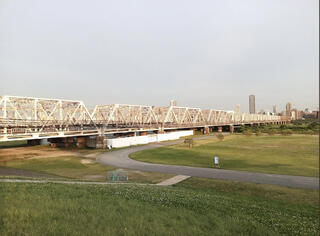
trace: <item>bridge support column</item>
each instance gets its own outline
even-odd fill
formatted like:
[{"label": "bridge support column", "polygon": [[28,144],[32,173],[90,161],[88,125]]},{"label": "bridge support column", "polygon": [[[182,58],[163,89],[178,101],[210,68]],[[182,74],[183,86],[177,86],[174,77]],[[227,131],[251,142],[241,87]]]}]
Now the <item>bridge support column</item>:
[{"label": "bridge support column", "polygon": [[164,127],[159,127],[157,131],[156,132],[157,134],[161,134],[165,133],[164,129],[162,128]]},{"label": "bridge support column", "polygon": [[221,133],[222,133],[222,126],[218,126],[218,132]]},{"label": "bridge support column", "polygon": [[85,148],[87,145],[87,141],[86,137],[77,137],[76,140],[76,146],[79,148]]},{"label": "bridge support column", "polygon": [[229,126],[230,133],[234,133],[234,126],[232,125]]},{"label": "bridge support column", "polygon": [[99,136],[97,136],[96,139],[96,148],[99,149],[105,149],[107,145],[107,138],[103,135]]},{"label": "bridge support column", "polygon": [[207,127],[206,125],[203,129],[203,134],[209,134],[210,132],[208,125]]},{"label": "bridge support column", "polygon": [[51,138],[47,140],[50,142],[50,146],[55,148],[58,147],[68,147],[66,148],[74,146],[74,139],[73,137],[70,137],[66,138]]}]

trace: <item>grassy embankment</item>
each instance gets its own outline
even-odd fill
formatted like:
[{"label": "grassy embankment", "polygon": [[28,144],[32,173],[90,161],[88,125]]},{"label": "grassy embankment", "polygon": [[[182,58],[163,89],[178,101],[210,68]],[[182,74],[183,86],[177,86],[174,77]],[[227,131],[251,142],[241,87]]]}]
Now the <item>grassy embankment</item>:
[{"label": "grassy embankment", "polygon": [[249,137],[241,135],[233,135],[224,137],[224,141],[220,141],[216,138],[196,141],[193,148],[189,148],[186,144],[182,144],[131,153],[130,157],[136,160],[147,162],[156,163],[178,165],[205,167],[212,167],[213,163],[213,157],[216,156],[220,157],[221,167],[225,169],[240,170],[258,172],[293,175],[310,176],[319,176],[318,167],[319,167],[318,152],[318,146],[319,136],[305,135],[283,136],[253,136]]},{"label": "grassy embankment", "polygon": [[200,179],[190,179],[173,187],[123,185],[101,186],[94,186],[51,184],[28,184],[0,183],[0,235],[7,235],[134,235],[281,235],[318,235],[319,230],[318,217],[318,207],[316,201],[318,192],[310,190],[305,190],[254,184],[235,183],[228,181],[220,181]]}]

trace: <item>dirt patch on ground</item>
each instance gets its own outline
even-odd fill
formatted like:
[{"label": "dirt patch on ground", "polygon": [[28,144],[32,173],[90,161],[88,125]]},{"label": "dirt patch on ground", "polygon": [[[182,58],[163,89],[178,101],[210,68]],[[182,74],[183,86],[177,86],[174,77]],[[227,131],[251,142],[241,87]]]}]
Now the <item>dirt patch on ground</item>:
[{"label": "dirt patch on ground", "polygon": [[87,175],[83,177],[86,179],[94,180],[101,179],[106,179],[106,176],[102,175]]},{"label": "dirt patch on ground", "polygon": [[65,150],[44,146],[29,146],[31,147],[27,147],[5,148],[1,148],[0,151],[0,163],[6,161],[15,160],[30,159],[45,158],[61,156],[76,156],[80,154],[74,151]]},{"label": "dirt patch on ground", "polygon": [[40,173],[35,172],[31,171],[17,169],[13,168],[3,167],[0,166],[0,176],[15,176],[32,177],[38,177],[55,178],[59,178],[59,177],[51,175]]},{"label": "dirt patch on ground", "polygon": [[86,159],[82,159],[81,162],[83,164],[91,164],[95,162],[92,160]]}]

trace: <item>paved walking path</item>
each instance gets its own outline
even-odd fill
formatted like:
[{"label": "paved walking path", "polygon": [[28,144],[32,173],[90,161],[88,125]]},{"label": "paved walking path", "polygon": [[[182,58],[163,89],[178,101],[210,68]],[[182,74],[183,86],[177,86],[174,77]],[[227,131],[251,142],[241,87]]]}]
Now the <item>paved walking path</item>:
[{"label": "paved walking path", "polygon": [[169,179],[163,181],[155,185],[167,186],[171,185],[176,184],[185,180],[191,177],[189,176],[182,175],[179,175],[175,176]]},{"label": "paved walking path", "polygon": [[[157,172],[198,177],[211,178],[225,180],[266,184],[285,186],[298,188],[319,189],[319,178],[298,176],[285,175],[269,174],[253,172],[229,170],[184,166],[171,165],[155,164],[137,161],[129,158],[129,154],[134,152],[170,145],[182,143],[183,139],[169,142],[149,144],[150,145],[140,146],[108,152],[103,154],[98,157],[98,161],[101,163],[121,168],[133,169],[142,171],[153,172]],[[204,139],[209,137],[205,136],[196,139]]]}]

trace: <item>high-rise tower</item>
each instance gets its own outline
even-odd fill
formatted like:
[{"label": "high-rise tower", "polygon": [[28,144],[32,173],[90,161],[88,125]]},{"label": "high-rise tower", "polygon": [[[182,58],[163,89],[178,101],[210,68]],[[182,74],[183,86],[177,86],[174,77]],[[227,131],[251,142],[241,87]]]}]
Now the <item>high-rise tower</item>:
[{"label": "high-rise tower", "polygon": [[254,95],[250,95],[249,98],[249,112],[250,114],[254,114],[256,113],[255,110],[255,97]]}]

